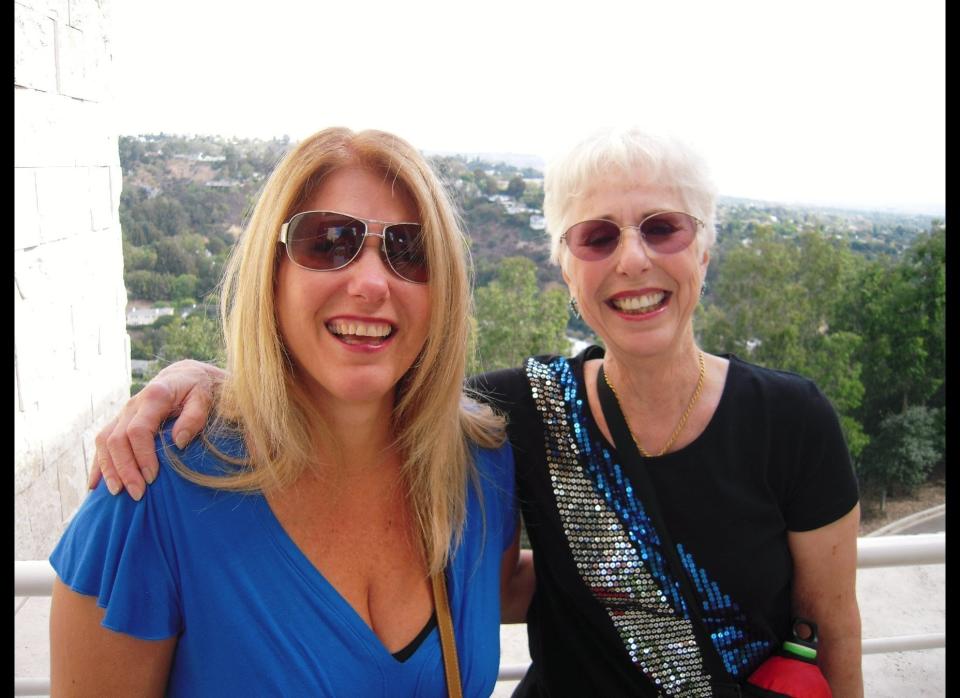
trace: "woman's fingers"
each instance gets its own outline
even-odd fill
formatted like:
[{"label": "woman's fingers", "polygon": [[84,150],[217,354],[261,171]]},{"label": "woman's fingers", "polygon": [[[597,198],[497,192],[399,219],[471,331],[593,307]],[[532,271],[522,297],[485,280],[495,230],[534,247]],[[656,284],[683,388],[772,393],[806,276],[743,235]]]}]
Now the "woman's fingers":
[{"label": "woman's fingers", "polygon": [[[111,455],[111,442],[115,442],[123,428],[123,413],[110,421],[98,434],[95,440],[96,446],[95,468],[100,471],[108,489],[113,494],[118,494],[123,488],[123,484]],[[91,483],[96,484],[91,473]]]},{"label": "woman's fingers", "polygon": [[106,443],[106,438],[116,426],[118,419],[113,418],[102,428],[95,438],[95,454],[93,463],[88,478],[88,488],[92,490],[97,486],[104,473],[104,468],[103,461],[107,454]]},{"label": "woman's fingers", "polygon": [[140,500],[147,483],[152,483],[160,471],[155,437],[164,421],[179,410],[181,402],[180,385],[175,373],[155,377],[135,398],[131,400],[115,431],[116,439],[112,442],[108,439],[111,457],[123,484],[134,499]]},{"label": "woman's fingers", "polygon": [[[117,490],[126,489],[129,495],[138,501],[142,498],[146,484],[137,463],[129,436],[129,425],[137,408],[131,409],[132,401],[121,415],[115,428],[106,440],[108,458],[103,461],[104,473],[108,488],[113,494],[117,493],[111,485],[115,484]],[[111,483],[111,476],[107,471],[107,467],[112,467],[115,483]]]},{"label": "woman's fingers", "polygon": [[162,370],[135,396],[126,403],[118,416],[109,422],[96,437],[96,465],[89,479],[90,488],[95,487],[102,473],[110,492],[116,494],[124,488],[136,500],[141,499],[147,485],[155,480],[160,472],[155,437],[164,421],[170,416],[180,413],[173,430],[174,442],[183,449],[203,428],[211,408],[215,386],[222,378],[224,371],[197,361],[181,361]]},{"label": "woman's fingers", "polygon": [[174,424],[172,433],[174,441],[178,448],[183,449],[202,429],[206,423],[211,409],[213,396],[209,384],[199,384],[189,391],[185,399],[179,416]]}]

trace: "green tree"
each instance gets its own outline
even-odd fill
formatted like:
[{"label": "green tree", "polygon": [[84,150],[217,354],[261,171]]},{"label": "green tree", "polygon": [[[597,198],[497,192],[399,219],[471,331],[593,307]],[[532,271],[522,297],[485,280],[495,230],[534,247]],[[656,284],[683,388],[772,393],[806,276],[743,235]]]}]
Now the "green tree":
[{"label": "green tree", "polygon": [[164,365],[182,359],[195,359],[201,361],[215,362],[223,366],[219,326],[215,318],[196,312],[185,319],[178,318],[162,330],[162,343],[158,353]]},{"label": "green tree", "polygon": [[153,327],[144,327],[129,331],[131,342],[131,359],[152,360],[156,359],[159,346],[161,340],[160,335],[160,329]]},{"label": "green tree", "polygon": [[157,198],[149,200],[144,204],[144,217],[148,218],[164,235],[174,236],[187,231],[189,223],[189,217],[179,199],[165,196],[158,196]]},{"label": "green tree", "polygon": [[198,281],[196,276],[191,274],[182,274],[175,277],[171,282],[170,297],[176,302],[182,302],[196,298],[196,293]]},{"label": "green tree", "polygon": [[508,183],[505,193],[507,195],[518,199],[523,196],[525,189],[525,182],[521,176],[518,175],[511,178]]},{"label": "green tree", "polygon": [[945,230],[940,227],[916,239],[900,260],[882,257],[863,262],[845,300],[842,316],[844,325],[863,339],[857,358],[863,367],[863,379],[867,389],[861,412],[861,421],[869,432],[879,429],[881,423],[890,415],[904,412],[911,405],[941,406],[945,387]]},{"label": "green tree", "polygon": [[541,292],[537,286],[535,265],[528,258],[510,257],[502,260],[494,280],[475,291],[475,299],[477,326],[477,345],[478,362],[471,366],[471,372],[491,370],[516,366],[527,356],[542,353],[567,354],[569,346],[566,336],[567,314],[567,295],[557,288]]},{"label": "green tree", "polygon": [[523,203],[529,208],[536,210],[543,210],[544,192],[542,188],[536,187],[527,187],[524,192],[522,198]]},{"label": "green tree", "polygon": [[172,238],[159,239],[154,245],[157,257],[155,268],[160,273],[175,275],[188,274],[196,274],[198,270],[198,259],[196,254],[191,252],[189,248],[184,246],[184,242],[180,237]]},{"label": "green tree", "polygon": [[858,469],[861,479],[869,485],[879,488],[881,496],[881,509],[887,493],[901,493],[912,494],[928,477],[934,466],[943,459],[945,448],[942,425],[943,419],[942,410],[917,405],[908,407],[901,413],[889,415],[881,422],[879,430],[866,452],[866,456]]},{"label": "green tree", "polygon": [[798,232],[788,229],[789,237],[776,233],[768,226],[757,226],[747,241],[727,251],[713,275],[711,297],[715,300],[696,316],[697,329],[704,346],[710,351],[736,353],[759,364],[802,374],[814,380],[831,401],[839,415],[851,453],[857,458],[869,440],[858,418],[858,411],[864,396],[862,369],[856,353],[862,342],[858,333],[837,327],[837,311],[855,269],[851,251],[834,240],[829,240],[819,231]]},{"label": "green tree", "polygon": [[140,270],[153,270],[156,263],[157,255],[155,250],[148,246],[135,246],[123,240],[124,269],[129,271]]},{"label": "green tree", "polygon": [[228,248],[228,245],[221,237],[211,236],[207,241],[207,250],[214,256],[221,253]]},{"label": "green tree", "polygon": [[132,299],[154,300],[170,298],[171,292],[171,277],[154,271],[144,270],[135,270],[123,274],[127,291]]},{"label": "green tree", "polygon": [[499,193],[499,189],[496,178],[487,174],[483,169],[478,168],[473,171],[475,182],[483,194],[488,195],[493,195]]},{"label": "green tree", "polygon": [[864,398],[865,388],[861,378],[863,365],[855,359],[862,342],[859,336],[849,332],[837,331],[820,335],[812,342],[806,365],[801,372],[814,381],[817,385],[830,399],[838,413],[849,451],[856,459],[871,440],[857,418],[858,410]]},{"label": "green tree", "polygon": [[144,158],[146,150],[145,146],[137,137],[121,136],[118,140],[118,146],[121,168],[125,172],[130,170]]}]

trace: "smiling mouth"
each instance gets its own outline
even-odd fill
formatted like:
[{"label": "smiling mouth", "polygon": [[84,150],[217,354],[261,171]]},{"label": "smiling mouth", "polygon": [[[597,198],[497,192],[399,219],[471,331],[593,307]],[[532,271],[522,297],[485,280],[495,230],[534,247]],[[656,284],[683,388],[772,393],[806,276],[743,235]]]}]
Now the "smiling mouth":
[{"label": "smiling mouth", "polygon": [[332,321],[326,325],[327,329],[338,339],[344,343],[353,345],[362,344],[376,346],[383,344],[394,332],[394,327],[388,323],[370,323],[343,321]]},{"label": "smiling mouth", "polygon": [[617,311],[627,314],[634,314],[638,315],[651,312],[664,306],[669,298],[671,293],[664,291],[659,291],[636,296],[629,296],[621,297],[609,300],[608,304]]}]

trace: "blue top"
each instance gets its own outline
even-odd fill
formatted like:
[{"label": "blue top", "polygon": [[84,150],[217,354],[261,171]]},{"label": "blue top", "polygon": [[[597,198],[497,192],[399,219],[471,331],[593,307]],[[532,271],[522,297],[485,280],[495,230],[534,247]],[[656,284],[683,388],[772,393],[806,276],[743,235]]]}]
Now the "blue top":
[{"label": "blue top", "polygon": [[[161,442],[178,454],[190,469],[214,475],[230,468],[198,439],[181,452],[174,447],[168,429],[156,439],[162,472],[139,503],[126,496],[111,497],[102,482],[80,507],[49,560],[62,581],[75,592],[96,596],[98,605],[106,610],[102,626],[143,639],[178,638],[167,690],[169,695],[398,696],[447,696],[438,631],[436,627],[403,663],[394,658],[370,628],[288,537],[261,494],[240,494],[202,487],[186,481],[172,469]],[[514,500],[514,462],[509,444],[495,450],[475,449],[482,493],[482,509],[474,487],[469,487],[465,533],[447,571],[448,589],[465,696],[489,696],[495,685],[499,662],[499,576],[502,553],[512,541],[517,521]],[[239,438],[218,441],[222,453],[237,454],[243,449]]]}]

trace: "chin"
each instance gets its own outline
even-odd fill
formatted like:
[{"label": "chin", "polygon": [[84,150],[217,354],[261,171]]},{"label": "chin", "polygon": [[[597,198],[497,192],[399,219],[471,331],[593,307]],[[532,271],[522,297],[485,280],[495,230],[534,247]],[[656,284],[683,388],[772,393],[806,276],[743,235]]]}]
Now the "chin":
[{"label": "chin", "polygon": [[334,375],[329,374],[309,380],[311,396],[321,408],[327,403],[339,404],[348,403],[360,404],[378,402],[385,400],[393,401],[399,378],[391,372],[344,366],[343,370]]},{"label": "chin", "polygon": [[392,402],[400,378],[391,374],[387,376],[370,375],[364,376],[357,376],[342,386],[339,391],[341,399],[361,402],[370,402],[388,399]]},{"label": "chin", "polygon": [[654,331],[652,332],[635,332],[625,336],[623,335],[611,337],[611,341],[604,340],[606,346],[613,347],[629,356],[638,357],[656,357],[670,353],[677,345],[676,336],[672,333],[668,336],[664,336],[664,333]]}]

